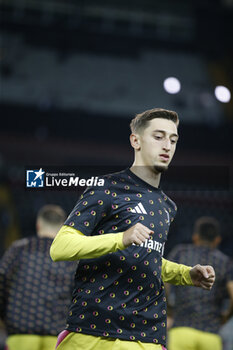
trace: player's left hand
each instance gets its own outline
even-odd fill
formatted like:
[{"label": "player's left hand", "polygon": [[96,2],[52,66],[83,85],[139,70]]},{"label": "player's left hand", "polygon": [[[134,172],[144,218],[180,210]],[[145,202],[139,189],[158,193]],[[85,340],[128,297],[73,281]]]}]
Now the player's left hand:
[{"label": "player's left hand", "polygon": [[198,287],[200,287],[206,290],[211,290],[215,280],[215,272],[212,266],[206,265],[208,266],[204,266],[199,264],[197,265],[195,265],[190,271],[190,275],[194,285]]}]

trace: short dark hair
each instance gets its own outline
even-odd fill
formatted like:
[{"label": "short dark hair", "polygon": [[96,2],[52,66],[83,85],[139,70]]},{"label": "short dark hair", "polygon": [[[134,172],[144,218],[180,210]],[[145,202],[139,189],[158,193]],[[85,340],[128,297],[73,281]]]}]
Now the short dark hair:
[{"label": "short dark hair", "polygon": [[194,227],[194,233],[197,233],[200,237],[202,239],[206,241],[211,242],[217,237],[220,236],[220,225],[218,221],[218,220],[213,217],[209,217],[205,216],[204,217],[200,217],[200,218],[196,220]]},{"label": "short dark hair", "polygon": [[46,223],[52,226],[58,226],[63,224],[65,220],[66,216],[66,214],[64,210],[59,206],[57,205],[50,204],[43,206],[39,211],[37,217],[37,219],[41,219]]},{"label": "short dark hair", "polygon": [[156,108],[148,110],[136,115],[131,121],[130,125],[131,131],[132,133],[136,133],[140,132],[144,129],[145,129],[148,124],[149,121],[156,118],[160,118],[170,120],[174,122],[178,127],[179,123],[179,120],[178,115],[176,112],[160,108]]}]

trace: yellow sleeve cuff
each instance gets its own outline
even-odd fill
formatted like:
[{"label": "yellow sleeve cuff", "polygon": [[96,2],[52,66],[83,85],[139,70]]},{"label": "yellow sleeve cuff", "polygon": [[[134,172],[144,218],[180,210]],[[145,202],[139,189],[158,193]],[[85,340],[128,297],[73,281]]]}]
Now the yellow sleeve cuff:
[{"label": "yellow sleeve cuff", "polygon": [[176,285],[193,285],[193,283],[190,275],[190,271],[192,267],[181,264],[178,264],[170,261],[163,258],[162,261],[162,278],[163,282],[167,282]]},{"label": "yellow sleeve cuff", "polygon": [[126,248],[123,243],[123,238],[124,232],[119,232],[121,233],[113,234],[116,236],[115,240],[116,238],[116,242],[119,250],[123,250],[126,249]]}]

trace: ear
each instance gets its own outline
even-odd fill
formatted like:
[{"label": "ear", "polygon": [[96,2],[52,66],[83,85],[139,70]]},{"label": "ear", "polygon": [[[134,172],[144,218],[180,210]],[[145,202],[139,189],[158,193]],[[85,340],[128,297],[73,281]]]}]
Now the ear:
[{"label": "ear", "polygon": [[198,244],[199,242],[199,237],[198,233],[194,232],[192,236],[192,240],[194,244]]},{"label": "ear", "polygon": [[132,147],[136,150],[140,150],[141,146],[140,145],[140,136],[137,134],[133,134],[133,132],[130,136],[130,142]]},{"label": "ear", "polygon": [[41,224],[40,226],[40,221],[38,218],[36,221],[36,231],[39,231]]},{"label": "ear", "polygon": [[214,240],[214,246],[215,248],[219,246],[218,245],[221,243],[222,239],[221,236],[217,236]]}]

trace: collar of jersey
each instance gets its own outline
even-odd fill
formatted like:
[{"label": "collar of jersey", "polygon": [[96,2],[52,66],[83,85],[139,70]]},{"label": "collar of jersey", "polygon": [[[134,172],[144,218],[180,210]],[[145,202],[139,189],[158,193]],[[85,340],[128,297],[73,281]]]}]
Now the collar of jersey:
[{"label": "collar of jersey", "polygon": [[131,171],[129,167],[126,169],[126,173],[139,184],[140,184],[144,187],[151,189],[152,191],[156,191],[157,193],[157,191],[161,192],[162,191],[160,187],[158,187],[158,188],[151,185],[136,175]]}]

